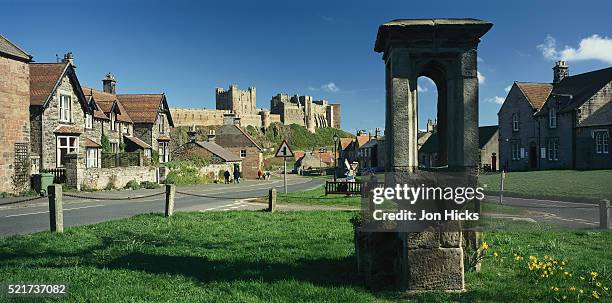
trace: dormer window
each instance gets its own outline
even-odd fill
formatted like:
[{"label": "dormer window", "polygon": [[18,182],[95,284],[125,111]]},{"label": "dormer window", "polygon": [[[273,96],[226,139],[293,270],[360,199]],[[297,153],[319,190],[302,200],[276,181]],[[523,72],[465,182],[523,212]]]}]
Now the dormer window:
[{"label": "dormer window", "polygon": [[160,134],[164,134],[165,132],[165,123],[164,114],[160,113],[159,115],[158,113],[159,128],[159,132]]},{"label": "dormer window", "polygon": [[88,129],[92,129],[93,127],[93,116],[91,114],[87,113],[85,115],[85,128]]},{"label": "dormer window", "polygon": [[549,128],[556,128],[557,126],[557,122],[556,109],[554,106],[550,108],[549,113]]},{"label": "dormer window", "polygon": [[62,122],[70,122],[71,120],[71,97],[66,95],[60,95],[59,106],[59,120]]}]

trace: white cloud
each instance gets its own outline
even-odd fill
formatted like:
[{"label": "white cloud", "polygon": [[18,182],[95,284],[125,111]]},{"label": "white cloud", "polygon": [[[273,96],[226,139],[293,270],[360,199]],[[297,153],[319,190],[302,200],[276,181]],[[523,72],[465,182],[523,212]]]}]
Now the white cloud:
[{"label": "white cloud", "polygon": [[512,86],[513,85],[508,85],[508,86],[504,88],[505,92],[507,93],[511,90]]},{"label": "white cloud", "polygon": [[308,89],[310,91],[318,91],[319,89],[312,86],[308,86],[307,90]]},{"label": "white cloud", "polygon": [[487,98],[485,101],[487,102],[499,104],[503,104],[506,98],[498,96],[495,96],[491,98]]},{"label": "white cloud", "polygon": [[426,88],[428,87],[417,85],[417,92],[426,92],[430,89]]},{"label": "white cloud", "polygon": [[484,62],[484,59],[479,56],[477,56],[477,62]]},{"label": "white cloud", "polygon": [[547,36],[542,44],[537,45],[537,49],[541,51],[543,56],[547,59],[552,60],[578,61],[581,60],[597,60],[612,64],[612,38],[604,37],[595,34],[580,40],[578,49],[566,45],[562,50],[557,50],[557,43],[555,38],[549,35]]},{"label": "white cloud", "polygon": [[329,92],[337,92],[340,90],[339,86],[338,88],[334,82],[330,82],[326,84],[323,84],[321,87],[322,90]]},{"label": "white cloud", "polygon": [[478,71],[477,70],[477,74],[478,82],[479,84],[483,84],[485,83],[486,77]]}]

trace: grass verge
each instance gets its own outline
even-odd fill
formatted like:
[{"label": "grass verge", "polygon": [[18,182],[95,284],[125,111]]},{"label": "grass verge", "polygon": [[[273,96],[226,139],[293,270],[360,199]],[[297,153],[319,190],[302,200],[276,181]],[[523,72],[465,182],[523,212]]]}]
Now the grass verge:
[{"label": "grass verge", "polygon": [[[0,239],[0,277],[6,282],[24,282],[69,283],[69,296],[52,301],[77,302],[238,302],[397,302],[552,302],[563,293],[550,288],[552,282],[566,294],[572,285],[587,292],[579,301],[596,301],[589,295],[594,287],[589,280],[578,283],[534,278],[522,263],[513,261],[514,253],[526,257],[533,255],[541,259],[546,255],[568,263],[565,269],[576,277],[590,277],[590,272],[598,272],[597,281],[607,288],[611,285],[612,232],[519,233],[487,233],[484,238],[490,246],[481,271],[466,274],[467,293],[433,293],[404,296],[394,292],[380,292],[367,289],[357,275],[354,256],[352,224],[348,221],[356,212],[311,211],[270,213],[256,212],[226,212],[180,213],[170,218],[155,214],[141,215],[132,218],[69,229],[63,234],[40,233]],[[610,300],[610,294],[601,290],[599,301]]]}]

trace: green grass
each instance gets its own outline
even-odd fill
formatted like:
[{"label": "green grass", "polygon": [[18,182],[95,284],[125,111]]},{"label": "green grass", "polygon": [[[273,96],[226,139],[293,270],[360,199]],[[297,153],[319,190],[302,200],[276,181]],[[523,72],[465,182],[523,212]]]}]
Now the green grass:
[{"label": "green grass", "polygon": [[[349,220],[356,212],[315,212],[226,212],[180,213],[169,219],[157,214],[141,215],[127,219],[68,229],[64,234],[41,233],[0,239],[0,277],[7,282],[42,282],[69,283],[69,297],[48,302],[238,302],[397,302],[554,302],[548,283],[531,279],[522,267],[511,261],[513,253],[540,256],[547,255],[568,261],[567,269],[577,278],[595,270],[604,284],[611,287],[612,232],[550,233],[489,233],[484,236],[490,247],[488,255],[497,252],[505,259],[486,257],[481,272],[468,272],[466,276],[467,292],[460,294],[433,293],[402,296],[395,292],[370,290],[363,285],[356,272],[352,226]],[[611,300],[608,293],[604,300]],[[0,301],[8,300],[0,295]]]},{"label": "green grass", "polygon": [[[510,196],[531,198],[552,199],[575,201],[593,202],[603,199],[612,199],[612,170],[579,171],[567,170],[550,170],[548,171],[512,172],[506,173],[504,185],[504,194]],[[500,174],[488,174],[480,176],[480,183],[487,186],[486,190],[490,193],[498,193],[500,186]]]},{"label": "green grass", "polygon": [[292,192],[285,194],[281,192],[278,192],[277,203],[282,204],[294,204],[315,205],[336,206],[358,208],[361,206],[361,197],[357,195],[348,196],[344,195],[325,195],[325,187],[322,186],[315,189],[297,192]]}]

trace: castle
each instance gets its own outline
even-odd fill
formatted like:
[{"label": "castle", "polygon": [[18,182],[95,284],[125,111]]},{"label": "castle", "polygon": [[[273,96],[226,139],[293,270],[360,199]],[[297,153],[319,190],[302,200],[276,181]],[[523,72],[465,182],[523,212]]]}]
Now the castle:
[{"label": "castle", "polygon": [[223,88],[216,88],[216,109],[170,108],[174,119],[175,126],[205,126],[229,124],[236,124],[243,127],[250,126],[258,128],[266,128],[276,122],[286,125],[295,124],[307,127],[310,132],[315,132],[316,128],[327,127],[340,128],[340,104],[329,104],[327,100],[315,100],[310,96],[290,96],[286,94],[278,94],[271,99],[271,109],[256,108],[256,87],[250,87],[245,90],[239,89],[237,85],[232,84],[227,91]]}]

